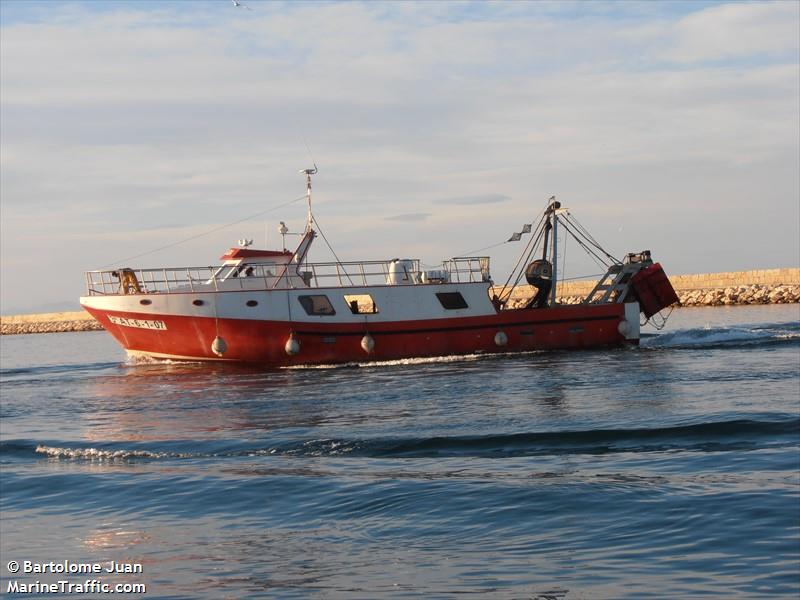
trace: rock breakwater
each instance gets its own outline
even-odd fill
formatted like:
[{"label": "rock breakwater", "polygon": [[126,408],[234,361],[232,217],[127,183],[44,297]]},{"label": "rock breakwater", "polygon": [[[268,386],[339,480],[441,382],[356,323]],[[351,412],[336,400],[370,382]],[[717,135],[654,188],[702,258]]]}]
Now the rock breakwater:
[{"label": "rock breakwater", "polygon": [[21,334],[44,333],[103,330],[103,326],[85,311],[72,312],[50,313],[28,315],[6,316],[0,317],[0,334],[4,335]]},{"label": "rock breakwater", "polygon": [[757,284],[748,286],[728,287],[724,289],[704,290],[696,290],[679,293],[680,306],[714,306],[750,304],[783,304],[800,302],[800,285],[786,285],[770,286]]},{"label": "rock breakwater", "polygon": [[[678,306],[690,307],[695,306],[719,306],[765,304],[787,304],[800,302],[800,285],[779,285],[773,286],[767,285],[756,284],[714,289],[676,290],[679,300]],[[586,296],[568,296],[559,298],[558,301],[563,304],[579,304]],[[520,300],[516,296],[513,300],[516,305],[520,304],[524,305],[525,299]]]}]

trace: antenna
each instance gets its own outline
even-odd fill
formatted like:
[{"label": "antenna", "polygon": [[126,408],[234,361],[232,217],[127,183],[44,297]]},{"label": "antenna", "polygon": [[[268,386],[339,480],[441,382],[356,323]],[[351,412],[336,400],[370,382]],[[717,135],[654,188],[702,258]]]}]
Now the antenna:
[{"label": "antenna", "polygon": [[286,250],[285,236],[289,231],[289,230],[285,223],[286,222],[280,221],[280,225],[278,229],[279,234],[282,236],[282,242],[284,253]]},{"label": "antenna", "polygon": [[312,186],[312,180],[311,176],[316,174],[319,171],[315,163],[313,168],[301,170],[299,172],[306,175],[307,183],[307,192],[306,194],[308,206],[308,214],[306,230],[307,232],[311,229],[313,218],[311,206]]}]

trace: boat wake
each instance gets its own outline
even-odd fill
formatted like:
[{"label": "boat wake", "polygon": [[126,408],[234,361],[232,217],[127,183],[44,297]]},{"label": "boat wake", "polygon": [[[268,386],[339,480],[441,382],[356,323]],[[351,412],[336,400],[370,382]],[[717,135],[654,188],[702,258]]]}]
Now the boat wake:
[{"label": "boat wake", "polygon": [[[411,437],[406,438],[322,439],[294,440],[276,444],[244,448],[239,445],[218,448],[215,452],[167,450],[163,448],[121,448],[111,444],[106,447],[52,446],[17,440],[0,443],[0,456],[15,456],[21,458],[35,456],[74,461],[117,462],[180,459],[263,457],[340,457],[346,456],[376,458],[443,458],[456,457],[501,458],[525,456],[595,455],[615,453],[682,451],[699,452],[742,451],[798,445],[800,433],[800,419],[793,415],[769,415],[769,420],[742,419],[656,428],[582,430],[460,436]],[[175,445],[171,441],[162,445]]]},{"label": "boat wake", "polygon": [[646,348],[706,348],[723,347],[728,348],[740,346],[745,347],[780,344],[795,344],[800,342],[800,322],[753,326],[711,327],[680,330],[642,338],[640,346]]},{"label": "boat wake", "polygon": [[[281,368],[287,370],[303,370],[326,369],[349,368],[374,368],[400,366],[409,366],[429,364],[434,364],[483,360],[487,358],[505,356],[501,354],[486,354],[475,353],[471,354],[427,357],[408,358],[392,360],[340,363],[297,365],[282,367]],[[541,351],[534,351],[536,352],[516,353],[517,356],[521,355],[538,353]]]},{"label": "boat wake", "polygon": [[36,454],[42,454],[52,458],[79,459],[94,461],[114,461],[138,459],[188,458],[196,456],[190,453],[158,452],[154,451],[117,449],[119,450],[109,450],[94,448],[80,448],[56,447],[41,445],[37,445],[35,450]]},{"label": "boat wake", "polygon": [[800,419],[794,418],[783,422],[739,420],[655,429],[623,429],[520,433],[479,436],[465,436],[372,440],[356,440],[336,439],[307,441],[300,444],[271,448],[253,454],[277,454],[297,456],[334,456],[349,455],[376,458],[432,458],[465,457],[500,458],[519,456],[582,454],[602,454],[619,452],[686,451],[712,451],[752,449],[781,443],[780,438],[785,435],[784,444],[796,444],[800,428]]}]

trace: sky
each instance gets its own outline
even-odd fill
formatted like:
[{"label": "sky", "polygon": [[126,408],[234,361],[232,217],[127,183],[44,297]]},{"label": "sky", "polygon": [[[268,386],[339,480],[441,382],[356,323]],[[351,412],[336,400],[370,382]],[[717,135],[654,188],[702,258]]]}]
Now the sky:
[{"label": "sky", "polygon": [[[535,218],[553,194],[615,256],[649,248],[669,275],[800,266],[800,2],[265,2],[246,0],[237,9],[231,1],[0,1],[0,310],[4,314],[77,309],[86,271],[114,266],[155,267],[212,265],[238,238],[254,238],[256,247],[279,247],[278,221],[299,232],[306,221],[304,203],[285,204],[304,195],[305,181],[298,171],[317,163],[313,209],[327,239],[341,260],[420,258],[426,266],[491,245],[493,279],[503,282],[525,243],[501,243]],[[566,242],[566,277],[597,274],[598,267]],[[327,262],[332,257],[319,239],[310,259]],[[260,212],[259,217],[221,229]]]}]

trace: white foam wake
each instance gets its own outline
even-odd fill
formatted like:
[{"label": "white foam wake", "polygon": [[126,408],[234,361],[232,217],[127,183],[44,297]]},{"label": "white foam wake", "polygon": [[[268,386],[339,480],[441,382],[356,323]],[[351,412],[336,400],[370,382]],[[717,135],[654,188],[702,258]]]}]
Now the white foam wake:
[{"label": "white foam wake", "polygon": [[54,447],[38,445],[35,452],[55,458],[83,459],[88,460],[106,461],[121,460],[136,458],[158,459],[165,458],[178,458],[189,457],[189,454],[160,452],[155,452],[143,450],[128,450],[124,449],[116,450],[106,450],[94,448],[80,448]]},{"label": "white foam wake", "polygon": [[800,331],[778,328],[757,328],[735,327],[709,328],[681,330],[641,339],[642,347],[697,347],[730,344],[734,345],[739,343],[750,344],[767,343],[773,341],[780,341],[800,339]]}]

